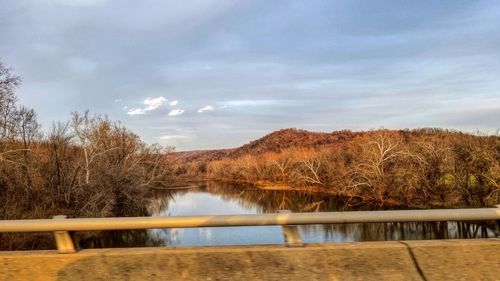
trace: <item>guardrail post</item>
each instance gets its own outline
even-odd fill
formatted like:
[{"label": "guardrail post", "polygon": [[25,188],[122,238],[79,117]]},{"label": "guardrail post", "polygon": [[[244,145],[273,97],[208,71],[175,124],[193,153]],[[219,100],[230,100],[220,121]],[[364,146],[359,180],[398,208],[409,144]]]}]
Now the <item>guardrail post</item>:
[{"label": "guardrail post", "polygon": [[[495,221],[494,230],[493,230],[496,237],[499,238],[500,238],[500,220],[496,220],[498,221]],[[500,203],[499,205],[494,205],[497,206],[495,207],[500,209]]]},{"label": "guardrail post", "polygon": [[[300,247],[304,246],[304,243],[299,233],[297,225],[281,225],[282,229],[286,246],[289,247]],[[291,213],[291,211],[289,210],[279,210],[279,213]]]},{"label": "guardrail post", "polygon": [[[73,243],[73,241],[68,231],[53,231],[54,238],[57,246],[57,252],[61,254],[74,253],[76,252],[75,247]],[[54,216],[53,219],[65,219],[68,217],[64,215],[60,215],[58,216]]]}]

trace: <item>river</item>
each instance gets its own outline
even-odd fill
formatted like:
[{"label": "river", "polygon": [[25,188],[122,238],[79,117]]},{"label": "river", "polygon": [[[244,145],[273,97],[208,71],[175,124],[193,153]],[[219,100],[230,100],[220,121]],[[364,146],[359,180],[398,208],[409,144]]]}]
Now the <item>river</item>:
[{"label": "river", "polygon": [[[288,191],[273,191],[213,182],[209,182],[192,188],[183,190],[174,190],[157,192],[151,200],[149,211],[152,216],[222,215],[227,214],[250,214],[273,213],[284,208],[296,212],[332,211],[357,210],[352,208],[347,208],[343,202],[337,198],[322,194]],[[305,243],[324,242],[374,241],[395,240],[443,239],[456,238],[477,238],[494,237],[494,233],[485,225],[460,222],[421,222],[417,223],[366,223],[323,225],[307,225],[299,226],[299,230]],[[254,244],[279,244],[284,242],[280,226],[257,226],[255,227],[224,227],[173,229],[156,229],[140,231],[110,232],[106,235],[101,237],[96,246],[95,241],[84,247],[165,246],[184,246]]]}]

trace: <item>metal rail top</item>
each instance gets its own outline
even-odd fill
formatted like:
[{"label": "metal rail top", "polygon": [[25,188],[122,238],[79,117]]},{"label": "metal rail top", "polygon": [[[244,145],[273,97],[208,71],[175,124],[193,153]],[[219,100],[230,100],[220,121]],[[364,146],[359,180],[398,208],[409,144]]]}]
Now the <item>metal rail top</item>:
[{"label": "metal rail top", "polygon": [[6,220],[0,220],[0,232],[41,232],[64,231],[89,231],[169,228],[215,227],[244,226],[285,225],[320,224],[359,223],[394,222],[454,221],[500,220],[500,206],[496,208],[464,209],[405,210],[389,211],[359,211],[337,212],[295,213],[281,213],[250,215],[215,215],[193,216],[159,217],[131,217],[109,218],[71,218],[67,219],[63,216],[57,216],[52,219]]}]

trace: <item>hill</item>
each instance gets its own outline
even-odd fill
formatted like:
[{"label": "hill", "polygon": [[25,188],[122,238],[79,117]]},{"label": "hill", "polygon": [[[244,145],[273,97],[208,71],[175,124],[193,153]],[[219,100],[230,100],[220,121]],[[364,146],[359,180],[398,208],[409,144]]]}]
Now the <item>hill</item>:
[{"label": "hill", "polygon": [[214,150],[205,150],[178,152],[175,155],[177,160],[190,162],[195,161],[208,161],[219,160],[225,158],[236,158],[245,155],[257,155],[269,152],[275,152],[277,153],[289,148],[296,147],[312,148],[349,141],[355,136],[361,134],[360,132],[352,132],[347,130],[331,132],[332,133],[322,132],[312,132],[306,130],[291,128],[275,131],[249,143],[237,148]]}]

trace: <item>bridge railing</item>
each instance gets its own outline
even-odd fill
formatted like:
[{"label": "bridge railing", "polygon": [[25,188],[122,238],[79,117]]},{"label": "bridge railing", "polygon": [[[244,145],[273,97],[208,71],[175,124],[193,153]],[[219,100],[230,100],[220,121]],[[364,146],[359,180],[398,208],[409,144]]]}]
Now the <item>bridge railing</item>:
[{"label": "bridge railing", "polygon": [[458,221],[500,220],[500,204],[495,208],[455,209],[409,210],[369,211],[324,212],[304,213],[292,213],[286,210],[271,214],[245,215],[219,215],[185,216],[130,217],[108,218],[66,218],[66,216],[56,216],[50,219],[6,220],[0,220],[0,233],[11,232],[53,232],[59,253],[75,253],[75,248],[69,232],[78,231],[93,231],[118,230],[176,228],[250,226],[281,225],[287,246],[299,246],[304,244],[295,225],[318,224],[372,223],[395,222]]}]

